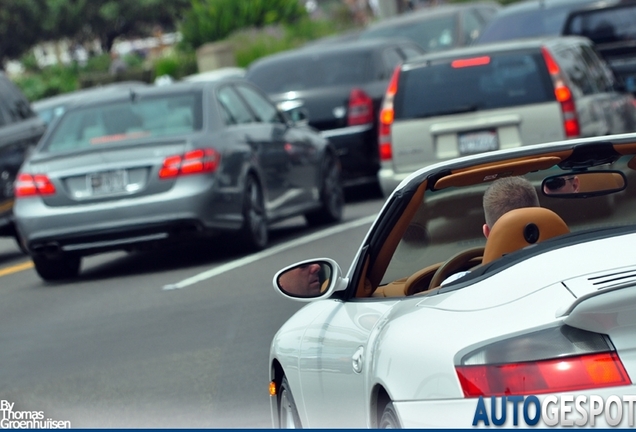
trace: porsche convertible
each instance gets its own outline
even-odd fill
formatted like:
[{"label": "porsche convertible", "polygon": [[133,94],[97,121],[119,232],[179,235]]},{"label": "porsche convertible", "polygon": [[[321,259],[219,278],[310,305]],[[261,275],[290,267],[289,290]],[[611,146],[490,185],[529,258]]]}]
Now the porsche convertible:
[{"label": "porsche convertible", "polygon": [[[282,326],[273,338],[269,359],[272,420],[274,427],[343,428],[466,428],[476,426],[634,426],[636,363],[636,259],[631,253],[636,242],[636,133],[541,144],[472,155],[425,167],[410,176],[390,195],[365,237],[347,273],[331,258],[307,259],[276,272],[272,285],[285,297],[307,303]],[[540,207],[522,208],[505,213],[492,227],[487,240],[482,233],[484,190],[497,178],[520,175],[530,181],[539,195]],[[577,181],[576,189],[563,187],[570,181]],[[464,274],[449,283],[449,275]]]}]

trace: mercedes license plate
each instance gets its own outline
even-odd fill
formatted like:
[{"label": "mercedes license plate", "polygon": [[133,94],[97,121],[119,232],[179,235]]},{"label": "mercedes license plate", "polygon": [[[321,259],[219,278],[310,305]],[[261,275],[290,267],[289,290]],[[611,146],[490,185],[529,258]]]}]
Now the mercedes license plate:
[{"label": "mercedes license plate", "polygon": [[105,172],[90,174],[88,177],[89,189],[92,195],[104,195],[122,192],[126,190],[127,179],[126,170],[118,170],[116,171]]},{"label": "mercedes license plate", "polygon": [[481,153],[496,150],[499,148],[496,130],[488,130],[486,131],[480,131],[464,133],[458,135],[458,150],[461,155],[467,155]]}]

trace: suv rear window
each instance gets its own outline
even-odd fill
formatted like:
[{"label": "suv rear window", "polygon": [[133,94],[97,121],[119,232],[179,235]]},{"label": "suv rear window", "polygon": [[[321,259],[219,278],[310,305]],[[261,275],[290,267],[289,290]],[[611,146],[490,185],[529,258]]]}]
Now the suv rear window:
[{"label": "suv rear window", "polygon": [[624,7],[620,8],[595,10],[594,12],[584,12],[574,15],[567,28],[564,33],[571,34],[575,34],[587,37],[597,44],[636,40],[636,3],[631,7]]},{"label": "suv rear window", "polygon": [[248,71],[247,78],[257,85],[267,93],[281,93],[289,91],[298,91],[338,85],[348,85],[366,83],[372,79],[371,53],[367,52],[336,52],[312,55],[306,55],[283,59],[259,65]]},{"label": "suv rear window", "polygon": [[399,79],[398,90],[394,101],[395,119],[421,118],[487,109],[503,108],[545,102],[555,100],[551,80],[540,53],[527,52],[525,53],[505,53],[488,56],[475,56],[476,65],[470,65],[453,63],[453,59],[433,62],[426,66],[403,71]]}]

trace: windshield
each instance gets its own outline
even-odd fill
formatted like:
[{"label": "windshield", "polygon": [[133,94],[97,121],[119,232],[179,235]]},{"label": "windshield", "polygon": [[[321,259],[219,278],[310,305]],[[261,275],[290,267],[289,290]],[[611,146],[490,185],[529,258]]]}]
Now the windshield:
[{"label": "windshield", "polygon": [[201,96],[197,94],[181,94],[137,100],[127,100],[114,103],[92,106],[67,112],[58,123],[44,150],[53,153],[110,145],[125,140],[146,137],[162,137],[193,132],[202,128],[201,104]]},{"label": "windshield", "polygon": [[394,105],[396,119],[420,118],[474,111],[482,109],[492,109],[546,102],[554,99],[554,93],[551,89],[551,83],[542,59],[539,53],[524,52],[520,53],[508,53],[475,57],[483,64],[466,66],[459,65],[451,59],[404,71],[400,78]]},{"label": "windshield", "polygon": [[[456,254],[471,248],[485,246],[486,242],[482,229],[485,222],[482,200],[485,190],[491,183],[487,182],[463,187],[451,187],[434,191],[426,191],[423,201],[413,217],[392,258],[381,283],[386,284],[414,274],[419,270],[446,260]],[[556,196],[547,196],[541,192],[542,180],[546,177],[567,172],[555,166],[547,170],[531,173],[525,176],[536,188],[541,207],[547,208],[558,214],[567,224],[571,232],[581,231],[592,228],[625,226],[632,224],[634,219],[628,209],[632,199],[627,189],[610,195],[581,199],[568,199]],[[592,168],[588,171],[612,169],[622,170],[632,181],[636,174],[627,165],[633,154],[622,158],[612,164]]]},{"label": "windshield", "polygon": [[256,84],[268,93],[281,93],[289,91],[299,91],[339,85],[351,85],[367,83],[372,79],[371,54],[367,52],[347,52],[320,53],[315,55],[308,54],[291,58],[282,59],[257,65],[248,71],[247,78]]},{"label": "windshield", "polygon": [[391,26],[381,26],[377,28],[371,28],[362,32],[359,38],[364,39],[383,37],[401,37],[410,39],[419,45],[427,51],[436,51],[448,49],[456,45],[457,26],[457,22],[454,15],[449,15],[421,21]]}]

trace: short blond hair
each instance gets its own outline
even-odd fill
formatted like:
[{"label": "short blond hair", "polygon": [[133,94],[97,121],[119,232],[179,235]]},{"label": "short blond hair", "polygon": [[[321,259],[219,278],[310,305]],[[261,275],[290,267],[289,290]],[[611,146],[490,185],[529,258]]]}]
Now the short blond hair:
[{"label": "short blond hair", "polygon": [[483,206],[486,223],[491,229],[497,220],[504,214],[511,210],[526,207],[536,207],[540,206],[538,196],[535,188],[528,180],[522,177],[505,177],[496,180],[491,184],[485,192],[483,198]]}]

